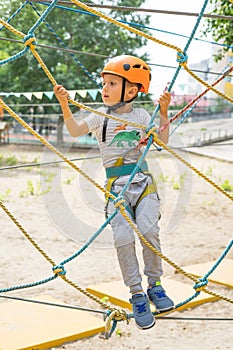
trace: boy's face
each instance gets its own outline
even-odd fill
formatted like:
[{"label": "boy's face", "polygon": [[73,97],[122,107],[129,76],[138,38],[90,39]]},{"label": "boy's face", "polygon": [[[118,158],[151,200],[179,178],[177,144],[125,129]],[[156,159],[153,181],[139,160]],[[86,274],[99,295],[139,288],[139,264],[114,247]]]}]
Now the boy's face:
[{"label": "boy's face", "polygon": [[[121,101],[121,97],[122,89],[123,78],[119,76],[111,74],[104,74],[102,84],[103,84],[102,93],[102,99],[105,105],[110,106],[112,106]],[[133,96],[132,95],[136,94],[138,90],[135,86],[131,86],[133,85],[127,82],[126,81],[125,92],[124,101],[130,100]]]},{"label": "boy's face", "polygon": [[122,78],[118,76],[110,74],[104,74],[103,80],[102,83],[103,86],[102,91],[102,99],[105,105],[110,106],[111,106],[119,102],[120,102],[121,97],[122,85]]}]

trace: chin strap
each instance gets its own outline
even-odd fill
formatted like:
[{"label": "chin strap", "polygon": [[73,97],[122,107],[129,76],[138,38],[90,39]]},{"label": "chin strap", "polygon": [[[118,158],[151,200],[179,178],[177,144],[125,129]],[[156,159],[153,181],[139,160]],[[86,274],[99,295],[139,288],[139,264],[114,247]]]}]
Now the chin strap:
[{"label": "chin strap", "polygon": [[[135,96],[131,99],[127,101],[124,101],[125,91],[126,84],[126,80],[123,76],[122,81],[122,86],[121,97],[120,102],[119,102],[112,106],[108,106],[106,114],[111,114],[111,112],[113,112],[117,109],[124,106],[128,103],[132,102],[137,96],[137,95]],[[102,142],[105,142],[106,140],[106,135],[107,127],[109,119],[110,118],[105,117],[103,126],[102,137]]]}]

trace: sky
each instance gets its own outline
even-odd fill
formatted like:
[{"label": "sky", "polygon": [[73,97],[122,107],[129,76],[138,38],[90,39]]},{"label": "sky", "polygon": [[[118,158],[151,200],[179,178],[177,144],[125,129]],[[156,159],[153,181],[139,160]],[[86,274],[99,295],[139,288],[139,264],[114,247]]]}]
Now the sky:
[{"label": "sky", "polygon": [[[150,13],[151,17],[151,21],[150,26],[154,28],[180,34],[190,36],[195,25],[197,17],[193,16],[170,15],[160,14],[154,14]],[[142,7],[152,9],[161,10],[199,13],[204,5],[204,0],[197,0],[193,1],[189,0],[184,1],[180,0],[176,1],[172,0],[146,0]],[[151,63],[166,65],[177,66],[176,57],[176,50],[165,47],[150,40],[149,40],[145,50],[149,53]],[[160,92],[166,86],[167,82],[171,81],[175,72],[175,69],[170,69],[150,66],[152,67],[152,79],[150,92],[156,94]],[[193,40],[187,52],[188,56],[188,66],[193,63],[197,63],[207,58],[211,57],[211,45],[197,40]],[[158,31],[151,31],[151,33],[154,37],[179,47],[183,51],[189,38],[183,38],[176,35],[165,34]],[[174,86],[174,90],[179,90],[178,86],[185,82],[187,74],[186,72],[181,72],[178,77]],[[202,27],[206,20],[202,19],[198,28]],[[194,37],[200,38],[199,29]],[[208,13],[209,4],[204,12]],[[203,38],[211,41],[211,37]]]}]

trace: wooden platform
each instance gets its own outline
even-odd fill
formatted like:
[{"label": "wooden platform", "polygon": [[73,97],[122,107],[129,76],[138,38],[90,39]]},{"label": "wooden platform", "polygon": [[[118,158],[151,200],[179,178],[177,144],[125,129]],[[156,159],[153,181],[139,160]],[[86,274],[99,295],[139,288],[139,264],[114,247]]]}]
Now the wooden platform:
[{"label": "wooden platform", "polygon": [[[18,350],[47,349],[97,334],[104,331],[105,325],[101,315],[95,316],[85,311],[81,311],[19,301],[2,301],[0,305],[1,310],[0,315],[0,350]],[[131,305],[129,302],[129,293],[122,280],[90,286],[86,290],[100,298],[107,297],[110,302],[122,308],[127,308],[131,310]],[[193,295],[194,291],[192,282],[182,283],[178,281],[173,278],[163,278],[162,283],[167,293],[174,301],[176,305]],[[233,259],[224,259],[221,263],[209,278],[210,281],[233,289]],[[208,272],[214,263],[208,262],[203,264],[197,264],[184,267],[184,270],[200,278]],[[185,305],[178,309],[181,310],[194,307],[207,302],[212,302],[217,300],[217,298],[202,292],[199,296]],[[48,296],[40,296],[35,299],[55,303],[62,303],[58,300]],[[146,287],[146,280],[142,282]],[[165,314],[160,314],[161,317]]]},{"label": "wooden platform", "polygon": [[[47,349],[86,337],[92,336],[104,331],[105,326],[101,314],[98,317],[85,311],[81,311],[50,306],[20,301],[5,301],[0,303],[0,350],[18,350]],[[40,296],[35,299],[55,303],[63,304],[58,300],[48,296]]]},{"label": "wooden platform", "polygon": [[[233,289],[233,259],[227,259],[225,258],[218,266],[214,272],[208,277],[209,282],[213,282]],[[214,264],[214,262],[206,262],[208,263],[199,264],[195,264],[183,267],[185,271],[192,274],[197,277],[201,277],[205,275],[212,267]]]},{"label": "wooden platform", "polygon": [[[110,302],[123,308],[132,309],[129,300],[129,295],[128,288],[124,285],[123,281],[117,281],[115,282],[104,283],[100,284],[91,286],[87,288],[87,291],[95,295],[100,298],[107,297]],[[173,279],[163,278],[162,280],[162,284],[167,293],[173,300],[175,304],[182,302],[194,294],[195,292],[191,284],[185,284],[180,282]],[[218,299],[206,293],[201,293],[199,296],[187,304],[179,308],[179,310],[183,310],[187,308],[191,308],[206,302],[212,302]],[[155,311],[152,306],[152,311]]]}]

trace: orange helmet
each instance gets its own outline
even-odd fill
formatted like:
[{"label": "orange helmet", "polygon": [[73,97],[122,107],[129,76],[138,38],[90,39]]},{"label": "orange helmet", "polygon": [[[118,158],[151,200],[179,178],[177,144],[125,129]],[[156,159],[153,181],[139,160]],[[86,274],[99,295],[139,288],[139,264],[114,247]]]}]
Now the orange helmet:
[{"label": "orange helmet", "polygon": [[112,74],[120,76],[126,79],[131,83],[142,84],[142,88],[138,91],[148,93],[151,77],[149,66],[145,62],[139,58],[133,56],[127,55],[120,55],[122,56],[117,56],[109,60],[101,72],[101,77],[105,74]]}]

